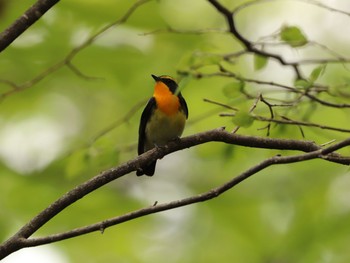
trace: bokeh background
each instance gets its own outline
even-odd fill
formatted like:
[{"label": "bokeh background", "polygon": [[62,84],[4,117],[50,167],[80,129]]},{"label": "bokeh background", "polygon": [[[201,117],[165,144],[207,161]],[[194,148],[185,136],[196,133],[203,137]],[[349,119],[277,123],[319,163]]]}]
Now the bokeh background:
[{"label": "bokeh background", "polygon": [[[199,68],[199,72],[216,73],[218,59],[213,54],[233,53],[243,49],[231,35],[222,32],[226,29],[225,21],[206,0],[151,1],[139,7],[126,23],[113,27],[102,34],[92,43],[79,51],[72,61],[75,71],[65,65],[54,71],[45,73],[43,79],[33,84],[36,77],[61,61],[73,50],[105,26],[121,18],[135,1],[115,0],[72,0],[60,2],[0,55],[0,94],[5,94],[13,88],[3,80],[26,85],[26,89],[9,93],[1,99],[0,107],[0,241],[5,240],[17,231],[20,227],[64,193],[102,171],[135,157],[139,119],[145,101],[153,93],[153,79],[149,76],[166,74],[178,78],[189,107],[189,119],[184,135],[224,126],[231,131],[236,125],[232,118],[222,118],[217,115],[228,110],[203,101],[204,97],[243,109],[249,109],[255,101],[246,99],[239,92],[227,94],[227,86],[234,80],[222,77],[185,78],[177,72]],[[350,262],[350,179],[347,167],[318,160],[302,163],[270,167],[214,200],[145,217],[95,233],[45,246],[20,250],[7,258],[2,262],[50,262],[54,263],[91,262],[249,262],[287,263],[292,262]],[[159,161],[154,178],[138,177],[133,173],[104,186],[71,206],[43,227],[36,235],[46,235],[93,223],[150,205],[178,199],[201,193],[221,184],[268,157],[286,152],[250,149],[218,143],[210,143],[174,153]],[[274,34],[284,25],[298,26],[310,40],[323,44],[345,57],[350,56],[349,44],[349,17],[302,1],[261,1],[239,12],[236,19],[241,33],[253,41]],[[255,70],[253,56],[247,55],[238,59],[231,69],[244,76],[292,85],[294,78],[293,71],[271,60],[262,70]],[[337,127],[349,128],[349,110],[317,107],[306,102],[298,108],[288,112],[290,118],[299,119],[313,111],[309,121]],[[298,48],[272,46],[269,50],[275,50],[290,60],[329,57],[329,53],[315,45]],[[1,2],[0,25],[2,31],[35,1],[19,0]],[[312,128],[303,128],[305,139],[321,144],[336,139],[346,138],[348,134]],[[337,64],[327,66],[327,72],[320,81],[327,83],[350,82],[347,66]],[[304,139],[298,127],[273,125],[270,137]],[[240,134],[266,136],[265,123],[256,122],[238,130]],[[350,2],[339,0],[317,1],[350,13]],[[248,1],[220,1],[231,9]],[[255,84],[249,84],[249,90],[258,93],[268,89]],[[303,66],[305,74],[311,72],[315,65]],[[260,108],[260,114],[268,116],[268,108]]]}]

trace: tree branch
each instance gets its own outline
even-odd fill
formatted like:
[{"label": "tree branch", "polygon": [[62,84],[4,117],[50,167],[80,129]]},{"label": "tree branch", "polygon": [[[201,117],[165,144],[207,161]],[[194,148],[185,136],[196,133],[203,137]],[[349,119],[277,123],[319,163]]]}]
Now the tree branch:
[{"label": "tree branch", "polygon": [[33,5],[22,15],[11,25],[0,34],[0,52],[7,48],[13,41],[17,38],[28,28],[33,24],[40,18],[50,9],[57,3],[60,1],[58,0],[39,0]]},{"label": "tree branch", "polygon": [[229,28],[229,32],[242,43],[246,50],[248,52],[275,59],[282,65],[289,66],[293,69],[298,79],[302,79],[304,78],[301,73],[299,68],[299,64],[292,62],[287,62],[282,56],[267,51],[261,50],[255,47],[252,42],[246,39],[237,29],[234,18],[235,15],[241,8],[231,11],[222,5],[216,0],[208,0],[208,2],[212,4],[225,18],[227,22]]},{"label": "tree branch", "polygon": [[[282,139],[263,138],[259,137],[239,135],[227,132],[221,128],[189,136],[175,142],[171,142],[163,147],[155,148],[117,167],[105,171],[76,187],[54,202],[25,225],[13,236],[0,246],[0,259],[5,257],[13,252],[25,247],[38,245],[65,239],[86,233],[98,230],[139,217],[150,214],[211,199],[223,193],[247,178],[252,175],[271,165],[276,164],[289,163],[303,161],[316,158],[321,158],[328,161],[348,165],[350,164],[350,157],[344,157],[333,152],[350,144],[350,139],[345,140],[337,144],[332,145],[324,149],[309,141]],[[212,141],[221,142],[248,147],[259,148],[285,150],[293,150],[302,151],[308,153],[298,155],[282,157],[283,156],[277,156],[270,158],[255,166],[221,186],[200,195],[164,204],[146,208],[118,217],[98,223],[97,224],[44,238],[27,239],[32,235],[46,223],[67,207],[93,191],[112,181],[138,169],[153,161],[173,152]]]},{"label": "tree branch", "polygon": [[157,204],[144,208],[119,216],[90,225],[84,227],[78,228],[62,233],[52,235],[40,238],[24,239],[23,244],[27,247],[42,245],[67,239],[83,235],[89,233],[97,231],[103,232],[106,228],[132,220],[138,218],[148,215],[168,210],[185,206],[192,204],[209,200],[219,196],[256,173],[272,165],[292,163],[297,162],[304,161],[320,157],[322,150],[318,150],[305,154],[283,157],[278,155],[267,159],[228,181],[220,186],[213,188],[206,192],[186,198],[162,204]]}]

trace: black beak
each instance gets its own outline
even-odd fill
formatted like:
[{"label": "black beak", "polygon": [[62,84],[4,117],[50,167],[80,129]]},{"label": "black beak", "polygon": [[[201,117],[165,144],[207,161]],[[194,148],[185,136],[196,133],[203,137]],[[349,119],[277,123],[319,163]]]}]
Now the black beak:
[{"label": "black beak", "polygon": [[156,81],[160,81],[160,78],[159,77],[152,74],[153,75],[151,75],[154,80]]}]

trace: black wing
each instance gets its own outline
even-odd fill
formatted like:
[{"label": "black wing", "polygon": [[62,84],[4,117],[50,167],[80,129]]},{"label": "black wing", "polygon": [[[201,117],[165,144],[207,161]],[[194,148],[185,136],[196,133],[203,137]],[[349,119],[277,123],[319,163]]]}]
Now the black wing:
[{"label": "black wing", "polygon": [[139,132],[138,149],[138,153],[139,155],[143,153],[144,153],[145,135],[145,131],[147,122],[148,122],[152,114],[156,107],[156,102],[154,97],[152,97],[148,102],[145,108],[142,113],[140,121]]},{"label": "black wing", "polygon": [[178,95],[178,99],[179,97],[181,107],[184,112],[186,116],[186,120],[188,117],[188,109],[187,104],[185,100],[182,96],[180,92]]}]

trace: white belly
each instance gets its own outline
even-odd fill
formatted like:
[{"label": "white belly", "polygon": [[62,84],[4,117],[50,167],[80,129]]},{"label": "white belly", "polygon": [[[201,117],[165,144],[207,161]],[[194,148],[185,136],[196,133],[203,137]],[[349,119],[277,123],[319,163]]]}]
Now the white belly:
[{"label": "white belly", "polygon": [[184,129],[186,118],[183,112],[178,113],[170,116],[165,114],[160,110],[156,110],[147,125],[145,130],[146,138],[145,150],[148,150],[152,148],[156,145],[160,146],[164,145],[170,141],[180,137]]}]

